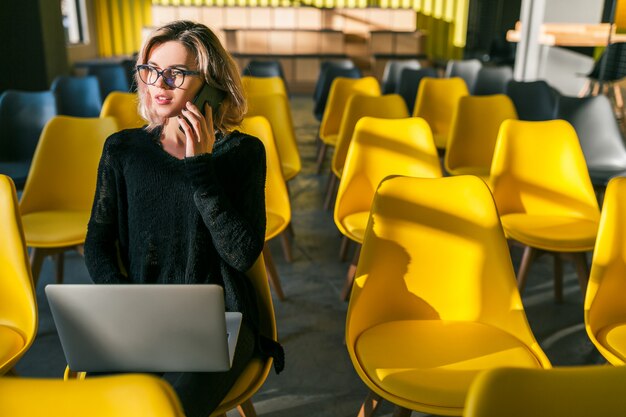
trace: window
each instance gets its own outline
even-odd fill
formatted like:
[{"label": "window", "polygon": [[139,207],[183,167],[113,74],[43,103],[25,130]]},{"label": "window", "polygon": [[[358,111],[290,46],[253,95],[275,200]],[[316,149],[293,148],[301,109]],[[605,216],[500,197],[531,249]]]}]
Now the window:
[{"label": "window", "polygon": [[86,21],[85,6],[84,0],[60,0],[62,17],[62,22],[64,30],[65,38],[67,44],[78,44],[89,43],[88,34]]}]

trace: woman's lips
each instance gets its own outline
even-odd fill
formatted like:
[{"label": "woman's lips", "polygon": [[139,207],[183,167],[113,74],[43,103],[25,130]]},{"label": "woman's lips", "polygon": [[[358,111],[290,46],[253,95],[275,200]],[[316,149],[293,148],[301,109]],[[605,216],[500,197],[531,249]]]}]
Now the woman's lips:
[{"label": "woman's lips", "polygon": [[170,103],[171,103],[172,99],[171,97],[168,97],[164,95],[156,95],[154,98],[155,102],[160,105],[166,105]]}]

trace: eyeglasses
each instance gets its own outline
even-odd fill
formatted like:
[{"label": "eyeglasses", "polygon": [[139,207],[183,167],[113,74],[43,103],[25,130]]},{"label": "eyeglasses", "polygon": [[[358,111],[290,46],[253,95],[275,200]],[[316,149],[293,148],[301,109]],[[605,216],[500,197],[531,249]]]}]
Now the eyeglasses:
[{"label": "eyeglasses", "polygon": [[151,65],[144,64],[142,65],[137,65],[136,69],[142,82],[148,85],[154,85],[162,75],[164,83],[172,88],[178,88],[182,86],[187,75],[193,76],[201,74],[197,71],[193,71],[174,68],[167,68],[163,70],[159,70]]}]

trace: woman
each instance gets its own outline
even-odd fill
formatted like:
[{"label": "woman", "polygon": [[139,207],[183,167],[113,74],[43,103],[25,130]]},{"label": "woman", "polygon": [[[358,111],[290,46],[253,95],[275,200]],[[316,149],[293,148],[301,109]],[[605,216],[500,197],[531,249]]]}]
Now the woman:
[{"label": "woman", "polygon": [[[180,20],[158,28],[146,41],[138,57],[136,78],[140,113],[149,123],[145,128],[120,131],[107,139],[99,167],[97,188],[85,245],[85,261],[95,283],[209,283],[224,286],[226,310],[243,312],[243,321],[231,371],[222,373],[180,373],[163,375],[177,391],[188,417],[207,417],[220,403],[251,358],[257,354],[274,356],[277,372],[282,369],[283,359],[280,345],[259,335],[255,292],[244,273],[253,265],[263,249],[265,230],[265,155],[263,145],[258,139],[233,130],[242,120],[246,107],[237,67],[216,36],[205,25]],[[224,100],[213,110],[206,103],[201,110],[191,102],[205,84],[220,90]]]}]

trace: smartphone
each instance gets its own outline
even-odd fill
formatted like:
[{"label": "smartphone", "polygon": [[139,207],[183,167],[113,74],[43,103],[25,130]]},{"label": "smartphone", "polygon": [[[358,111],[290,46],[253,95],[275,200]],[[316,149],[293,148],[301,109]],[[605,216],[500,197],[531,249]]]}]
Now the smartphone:
[{"label": "smartphone", "polygon": [[[214,87],[206,83],[205,82],[203,86],[192,102],[200,111],[204,116],[204,111],[205,103],[208,103],[212,110],[214,119],[219,107],[226,94],[225,92]],[[183,132],[182,126],[179,126],[179,130]]]},{"label": "smartphone", "polygon": [[206,102],[211,106],[214,116],[225,96],[225,92],[209,85],[210,84],[205,83],[193,101],[193,103],[204,115],[204,108]]}]

